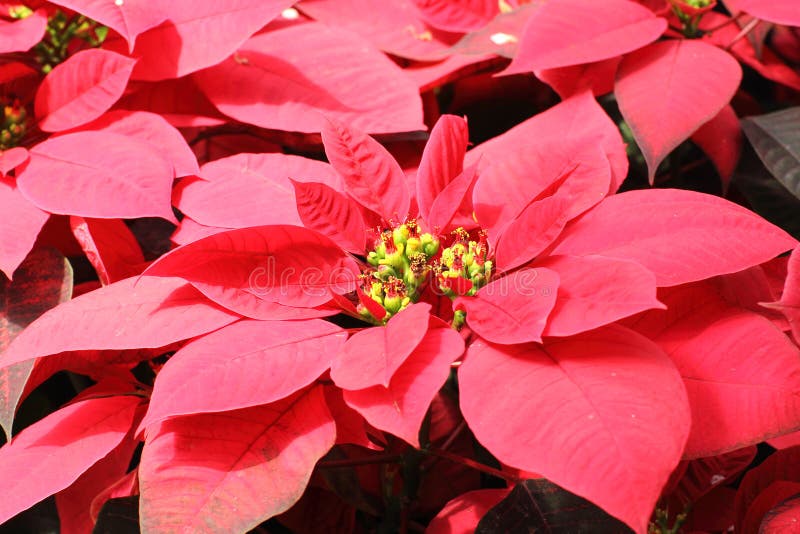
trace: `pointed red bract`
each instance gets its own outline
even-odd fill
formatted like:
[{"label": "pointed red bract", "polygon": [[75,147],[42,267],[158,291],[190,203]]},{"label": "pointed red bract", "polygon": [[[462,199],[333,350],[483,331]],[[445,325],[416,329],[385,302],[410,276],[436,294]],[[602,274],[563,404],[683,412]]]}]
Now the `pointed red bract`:
[{"label": "pointed red bract", "polygon": [[[203,91],[218,109],[234,119],[266,128],[296,132],[315,133],[322,131],[325,117],[335,117],[358,129],[371,133],[391,133],[424,129],[420,96],[417,89],[393,62],[356,34],[312,22],[307,24],[292,25],[257,35],[245,43],[232,58],[196,74],[195,79]],[[255,100],[252,94],[260,94]]]},{"label": "pointed red bract", "polygon": [[157,82],[130,82],[128,86],[129,92],[123,96],[117,104],[118,108],[129,110],[139,110],[157,113],[175,127],[189,127],[216,126],[225,123],[226,119],[211,103],[205,95],[201,92],[193,78],[189,76],[172,80],[165,80]]},{"label": "pointed red bract", "polygon": [[191,416],[167,421],[149,431],[139,470],[140,490],[140,519],[143,531],[171,531],[187,529],[196,532],[246,532],[267,519],[288,509],[300,498],[308,482],[314,465],[333,446],[335,439],[335,424],[325,404],[321,387],[317,387],[273,404],[229,412]]},{"label": "pointed red bract", "polygon": [[459,297],[454,303],[454,308],[465,310],[467,323],[472,330],[483,338],[493,343],[510,344],[541,341],[541,335],[545,327],[547,318],[555,303],[559,281],[557,273],[544,267],[533,269],[522,269],[491,282],[482,288],[473,297]]},{"label": "pointed red bract", "polygon": [[116,53],[100,49],[89,49],[78,52],[56,67],[45,77],[36,94],[35,103],[35,110],[39,128],[48,132],[63,131],[89,122],[97,118],[114,104],[122,94],[135,64],[135,60]]},{"label": "pointed red bract", "polygon": [[41,209],[54,213],[99,218],[115,218],[158,217],[174,220],[170,205],[170,194],[174,173],[170,164],[151,146],[131,137],[113,133],[85,131],[50,138],[31,149],[29,162],[18,174],[18,186],[23,195]]},{"label": "pointed red bract", "polygon": [[114,396],[103,398],[85,400],[60,409],[24,430],[9,443],[0,448],[0,474],[8,490],[0,504],[0,524],[47,497],[69,486],[85,471],[115,448],[127,434],[133,420],[135,410],[141,399],[135,396]]},{"label": "pointed red bract", "polygon": [[661,489],[680,458],[690,425],[689,407],[682,381],[669,359],[654,343],[624,328],[612,326],[542,345],[495,346],[481,342],[473,343],[459,369],[460,408],[477,439],[503,463],[540,474],[558,485],[591,501],[639,532],[644,532]]},{"label": "pointed red bract", "polygon": [[445,506],[431,521],[426,530],[426,534],[466,534],[474,531],[480,520],[486,513],[508,495],[509,489],[482,489],[464,493],[448,502]]},{"label": "pointed red bract", "polygon": [[[742,75],[741,67],[730,54],[707,43],[695,40],[670,40],[656,43],[626,56],[618,68],[615,94],[621,111],[646,159],[651,183],[660,162],[675,148],[704,124],[715,117],[729,102],[738,88]],[[655,85],[652,80],[663,80]]]},{"label": "pointed red bract", "polygon": [[779,301],[775,303],[771,303],[770,306],[780,310],[786,317],[789,322],[795,340],[800,340],[800,246],[793,250],[788,263],[788,270],[785,282],[783,293]]},{"label": "pointed red bract", "polygon": [[373,426],[401,438],[414,447],[420,447],[418,436],[423,421],[434,397],[449,376],[450,364],[463,353],[464,343],[460,335],[446,325],[429,329],[420,343],[393,374],[388,387],[379,385],[355,391],[344,391],[344,399],[347,404],[361,414]]},{"label": "pointed red bract", "polygon": [[502,271],[508,271],[521,265],[531,260],[548,246],[555,241],[567,223],[567,202],[564,198],[554,197],[549,197],[531,203],[514,219],[505,226],[496,243],[495,257],[498,269]]},{"label": "pointed red bract", "polygon": [[664,311],[652,311],[632,319],[628,324],[654,341],[669,355],[684,378],[692,410],[692,428],[683,456],[691,458],[720,454],[762,441],[800,428],[800,350],[766,318],[748,311],[727,305],[708,282],[662,292],[661,299],[669,308]]},{"label": "pointed red bract", "polygon": [[2,175],[6,175],[23,163],[30,157],[27,149],[23,147],[14,147],[9,149],[0,151],[0,172]]},{"label": "pointed red bract", "polygon": [[435,232],[444,233],[459,226],[464,227],[471,227],[474,223],[471,198],[478,175],[477,164],[464,169],[461,174],[455,177],[435,198],[428,215],[424,217],[430,229]]},{"label": "pointed red bract", "polygon": [[590,0],[561,0],[556,2],[546,2],[533,12],[524,29],[517,54],[505,73],[515,73],[577,65],[609,59],[635,50],[656,40],[667,28],[667,21],[654,15],[652,11],[630,0],[605,0],[601,3]]},{"label": "pointed red bract", "polygon": [[712,119],[702,126],[691,136],[691,140],[705,152],[714,164],[721,178],[723,186],[723,191],[727,191],[728,186],[738,163],[743,141],[743,137],[738,117],[731,106],[727,105]]},{"label": "pointed red bract", "polygon": [[734,9],[738,9],[756,17],[773,23],[791,26],[800,26],[800,12],[796,3],[792,0],[735,0],[735,2],[730,2]]},{"label": "pointed red bract", "polygon": [[358,390],[377,385],[388,387],[394,374],[422,341],[428,329],[431,306],[426,303],[409,304],[409,306],[390,319],[385,327],[369,328],[354,334],[333,358],[331,369],[331,377],[339,388],[350,390]]},{"label": "pointed red bract", "polygon": [[671,286],[704,279],[716,275],[736,272],[771,259],[796,245],[796,241],[782,230],[742,207],[714,196],[683,190],[660,189],[631,191],[608,197],[581,218],[568,225],[551,254],[586,255],[598,255],[635,261],[655,273],[658,286]]},{"label": "pointed red bract", "polygon": [[304,226],[329,237],[341,245],[343,249],[356,254],[364,254],[366,243],[366,227],[360,207],[356,202],[323,183],[310,183],[297,182],[292,180],[297,204],[297,211]]},{"label": "pointed red bract", "polygon": [[322,139],[328,159],[333,167],[343,178],[349,194],[365,207],[379,214],[387,221],[403,221],[408,214],[410,201],[410,196],[403,171],[392,155],[381,145],[370,136],[339,121],[329,117],[322,130]]},{"label": "pointed red bract", "polygon": [[202,179],[189,179],[182,182],[174,191],[174,203],[182,212],[203,225],[227,228],[240,228],[273,224],[290,224],[301,225],[296,206],[296,200],[291,180],[320,182],[339,190],[341,181],[331,166],[325,163],[293,155],[277,154],[253,154],[241,153],[204,164],[199,174]]},{"label": "pointed red bract", "polygon": [[162,3],[151,0],[125,0],[121,2],[110,2],[106,0],[56,0],[52,3],[74,10],[114,30],[125,38],[132,50],[139,34],[163,22],[170,14],[169,10],[164,8],[170,5],[166,2]]},{"label": "pointed red bract", "polygon": [[558,273],[559,279],[558,292],[555,304],[549,316],[543,336],[569,336],[599,327],[647,309],[664,307],[656,298],[656,280],[652,273],[635,262],[596,256],[553,256],[533,263],[535,267],[545,267]]},{"label": "pointed red bract", "polygon": [[548,84],[564,99],[588,89],[596,96],[605,95],[613,90],[616,72],[622,57],[617,57],[606,60],[568,67],[553,69],[535,70],[535,76]]},{"label": "pointed red bract", "polygon": [[470,165],[480,162],[481,169],[500,164],[514,171],[514,178],[522,181],[531,179],[528,165],[532,159],[534,167],[538,167],[542,144],[567,155],[572,151],[585,149],[588,138],[591,144],[602,148],[611,166],[611,184],[609,188],[611,193],[616,191],[628,173],[628,161],[624,144],[618,129],[588,91],[584,91],[527,120],[508,131],[476,147],[467,153],[465,164]]},{"label": "pointed red bract", "polygon": [[450,46],[456,42],[461,35],[441,31],[429,26],[422,21],[417,10],[409,0],[383,0],[377,3],[372,0],[304,0],[296,7],[312,18],[325,24],[360,34],[378,48],[392,55],[419,61],[435,61],[443,59],[451,53]]},{"label": "pointed red bract", "polygon": [[[527,147],[524,152],[516,152],[501,158],[497,156],[487,156],[483,159],[489,164],[481,172],[473,193],[473,204],[477,220],[488,232],[490,240],[496,242],[506,231],[516,233],[530,223],[545,225],[545,218],[560,226],[603,199],[608,191],[611,178],[609,164],[601,148],[585,139],[574,139],[569,142],[550,140],[540,140],[535,146]],[[560,229],[554,229],[554,233],[548,239],[541,239],[545,247],[557,236]],[[516,221],[517,230],[508,227]],[[539,222],[536,212],[541,212],[542,216]],[[562,197],[553,199],[545,198],[551,196]],[[500,268],[507,268],[501,261]],[[535,231],[533,238],[538,239]]]},{"label": "pointed red bract", "polygon": [[75,236],[98,275],[101,282],[106,285],[141,273],[145,266],[145,261],[140,247],[135,237],[128,227],[122,221],[115,219],[89,219],[73,216],[70,220],[70,225]]},{"label": "pointed red bract", "polygon": [[55,500],[58,511],[60,532],[66,534],[92,531],[97,518],[91,514],[91,507],[96,497],[100,496],[108,487],[117,482],[126,472],[139,442],[134,440],[130,436],[126,436],[120,445],[82,474],[72,485],[56,494]]},{"label": "pointed red bract", "polygon": [[452,115],[443,115],[436,123],[425,146],[416,176],[416,198],[420,214],[428,222],[436,199],[463,170],[463,161],[469,139],[466,119]]},{"label": "pointed red bract", "polygon": [[133,50],[133,56],[138,59],[132,78],[140,80],[159,80],[179,77],[216,64],[232,54],[254,33],[268,23],[284,9],[291,6],[292,0],[228,0],[224,4],[213,2],[198,2],[194,0],[174,0],[165,3],[166,22],[150,29],[140,35]]},{"label": "pointed red bract", "polygon": [[332,241],[319,233],[300,227],[284,225],[274,225],[224,231],[185,245],[159,258],[144,273],[150,276],[180,277],[188,281],[212,300],[231,309],[249,311],[261,301],[302,308],[311,308],[327,303],[333,293],[344,294],[354,290],[358,271],[355,261]]},{"label": "pointed red bract", "polygon": [[423,19],[434,27],[453,32],[466,32],[479,29],[491,21],[500,11],[496,0],[412,0]]},{"label": "pointed red bract", "polygon": [[47,13],[45,9],[38,9],[34,13],[22,20],[12,22],[8,22],[4,20],[0,21],[0,53],[4,54],[16,52],[25,52],[38,43],[44,35],[47,24]]},{"label": "pointed red bract", "polygon": [[4,221],[0,228],[0,268],[7,278],[13,278],[13,273],[29,253],[39,233],[50,215],[29,202],[19,191],[12,181],[6,178],[0,178],[0,209],[4,215]]},{"label": "pointed red bract", "polygon": [[161,116],[154,113],[139,111],[115,110],[104,114],[98,119],[86,125],[81,129],[115,133],[134,138],[146,143],[158,151],[165,159],[171,163],[175,172],[175,178],[197,174],[199,171],[197,159],[181,133]]},{"label": "pointed red bract", "polygon": [[[735,528],[740,531],[746,516],[758,497],[776,483],[785,482],[800,483],[800,447],[795,447],[788,449],[780,450],[770,456],[763,462],[746,473],[739,486],[734,503],[735,507]],[[770,509],[766,508],[764,512]]]},{"label": "pointed red bract", "polygon": [[157,348],[215,330],[236,320],[238,316],[215,305],[182,280],[174,278],[149,277],[126,279],[68,301],[42,315],[19,335],[0,359],[0,366],[4,367],[18,362],[68,351],[95,349],[120,349]]},{"label": "pointed red bract", "polygon": [[348,334],[334,324],[320,320],[267,322],[246,320],[230,325],[187,344],[174,354],[158,374],[147,415],[142,423],[143,428],[174,416],[226,411],[275,402],[296,392],[315,380],[330,367],[331,360],[345,342]]}]

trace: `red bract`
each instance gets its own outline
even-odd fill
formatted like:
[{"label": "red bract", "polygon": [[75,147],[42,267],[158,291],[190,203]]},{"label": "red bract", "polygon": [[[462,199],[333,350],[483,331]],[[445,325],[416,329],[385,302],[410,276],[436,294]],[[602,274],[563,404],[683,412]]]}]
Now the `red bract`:
[{"label": "red bract", "polygon": [[[317,0],[153,1],[37,0],[26,6],[4,4],[0,20],[0,265],[0,354],[0,425],[11,440],[0,447],[1,521],[25,521],[24,510],[53,495],[62,531],[116,530],[118,517],[135,517],[145,532],[237,532],[279,526],[301,532],[509,531],[633,530],[638,533],[778,529],[798,509],[797,432],[800,428],[800,248],[795,238],[798,153],[794,114],[759,116],[742,123],[757,156],[744,149],[738,117],[791,104],[799,84],[794,18],[786,2],[689,0],[453,0]],[[748,467],[764,441],[781,450],[756,468]],[[721,191],[705,177],[716,168],[728,199],[699,191]],[[751,87],[773,88],[763,102]]]}]

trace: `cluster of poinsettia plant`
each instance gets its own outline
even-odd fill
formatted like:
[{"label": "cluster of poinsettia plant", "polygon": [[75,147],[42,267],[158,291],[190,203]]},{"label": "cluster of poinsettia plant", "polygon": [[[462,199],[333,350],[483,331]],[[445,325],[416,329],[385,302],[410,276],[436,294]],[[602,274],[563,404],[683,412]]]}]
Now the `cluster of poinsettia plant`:
[{"label": "cluster of poinsettia plant", "polygon": [[[743,144],[739,115],[759,109],[759,98],[784,108],[798,103],[800,14],[787,0],[61,0],[0,4],[0,228],[3,336],[0,336],[0,423],[8,441],[0,448],[0,525],[46,515],[53,502],[61,532],[118,530],[123,518],[147,532],[244,532],[258,527],[293,532],[504,532],[525,524],[525,529],[594,529],[593,532],[777,532],[800,514],[800,246],[795,238],[799,119],[789,110],[744,121],[744,130],[763,165],[751,153],[748,162],[770,171],[760,190],[743,170],[732,180]],[[676,187],[699,169],[706,178],[691,188],[730,194],[729,198]],[[482,113],[502,96],[516,102],[511,113]],[[778,184],[781,202],[765,200],[764,183]]]}]

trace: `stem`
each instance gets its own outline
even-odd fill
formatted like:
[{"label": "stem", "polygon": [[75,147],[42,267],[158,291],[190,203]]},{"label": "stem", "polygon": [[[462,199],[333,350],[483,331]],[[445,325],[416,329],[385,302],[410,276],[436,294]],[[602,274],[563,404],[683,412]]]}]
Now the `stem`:
[{"label": "stem", "polygon": [[706,30],[705,29],[705,33],[712,33],[716,31],[729,25],[729,24],[737,22],[744,14],[744,12],[741,12],[735,16],[730,18],[724,22]]},{"label": "stem", "polygon": [[761,19],[755,18],[747,23],[735,37],[731,41],[724,49],[728,51],[739,41],[750,33],[761,21]]},{"label": "stem", "polygon": [[440,448],[441,450],[445,450],[449,449],[460,434],[466,427],[466,421],[462,420],[459,424],[451,433],[445,441]]},{"label": "stem", "polygon": [[395,454],[386,454],[382,455],[378,455],[367,458],[360,458],[337,460],[320,461],[317,466],[322,469],[334,469],[360,466],[374,464],[399,463],[403,462],[403,456]]},{"label": "stem", "polygon": [[422,452],[458,463],[469,467],[492,476],[500,478],[513,483],[517,483],[520,479],[518,477],[467,458],[439,449],[430,449],[422,451]]}]

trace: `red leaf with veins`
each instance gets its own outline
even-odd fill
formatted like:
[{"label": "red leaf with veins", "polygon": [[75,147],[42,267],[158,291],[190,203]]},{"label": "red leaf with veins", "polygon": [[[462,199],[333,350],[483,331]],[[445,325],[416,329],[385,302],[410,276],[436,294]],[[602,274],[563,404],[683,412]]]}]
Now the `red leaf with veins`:
[{"label": "red leaf with veins", "polygon": [[[149,431],[139,467],[140,491],[140,515],[143,531],[173,531],[186,529],[193,531],[244,532],[291,507],[301,496],[309,480],[314,465],[333,446],[335,439],[335,424],[327,408],[321,387],[317,387],[272,404],[228,412],[189,416],[166,421]],[[236,513],[219,513],[234,508]]]},{"label": "red leaf with veins", "polygon": [[0,227],[0,268],[7,278],[11,279],[14,272],[23,261],[32,248],[40,231],[49,218],[49,214],[29,202],[19,191],[10,178],[0,178],[0,210],[4,215],[3,223]]},{"label": "red leaf with veins", "polygon": [[639,532],[644,532],[662,487],[680,458],[690,425],[689,406],[681,379],[668,357],[651,341],[619,326],[611,326],[541,345],[495,346],[480,341],[472,344],[459,370],[460,402],[464,416],[478,440],[501,462],[524,470],[536,472],[567,490],[591,501]]},{"label": "red leaf with veins", "polygon": [[510,489],[481,489],[464,493],[448,502],[431,521],[426,530],[426,534],[457,534],[473,532],[481,518],[492,508],[508,495]]},{"label": "red leaf with veins", "polygon": [[331,377],[339,388],[349,390],[358,390],[377,385],[388,387],[394,374],[409,357],[422,340],[428,330],[431,306],[426,303],[416,303],[409,306],[392,317],[385,326],[365,329],[353,335],[333,358],[331,369]]},{"label": "red leaf with veins", "polygon": [[270,224],[302,224],[296,208],[295,195],[291,180],[306,182],[320,182],[339,190],[341,186],[341,180],[329,164],[299,156],[280,154],[252,154],[242,153],[213,161],[202,166],[199,179],[195,178],[182,181],[173,194],[173,202],[182,212],[203,225],[227,228],[240,228]]},{"label": "red leaf with veins", "polygon": [[198,240],[173,250],[157,260],[145,271],[145,275],[161,277],[179,277],[188,281],[215,302],[235,310],[241,308],[249,310],[257,306],[259,301],[301,308],[312,308],[327,303],[333,293],[344,294],[354,290],[358,271],[355,261],[330,239],[316,232],[300,227],[285,225],[272,225],[224,231]]},{"label": "red leaf with veins", "polygon": [[556,196],[531,202],[517,217],[504,227],[496,243],[495,255],[497,271],[509,271],[533,259],[556,239],[567,223],[567,199]]},{"label": "red leaf with veins", "polygon": [[716,116],[702,126],[691,136],[691,140],[701,148],[713,163],[719,173],[723,187],[723,192],[727,190],[740,156],[743,139],[741,127],[736,113],[730,105],[726,105]]},{"label": "red leaf with veins", "polygon": [[548,317],[555,304],[559,278],[556,272],[543,268],[519,270],[489,283],[471,297],[460,297],[454,301],[454,309],[465,309],[467,323],[472,330],[484,339],[494,343],[511,344],[540,341]]},{"label": "red leaf with veins", "polygon": [[355,254],[364,254],[366,243],[366,227],[360,205],[351,198],[322,183],[306,183],[291,181],[294,187],[298,213],[305,227],[315,230],[341,244],[342,248]]},{"label": "red leaf with veins", "polygon": [[[592,139],[591,144],[601,147],[611,166],[611,178],[610,193],[616,192],[628,173],[628,162],[625,146],[617,127],[589,93],[584,91],[527,120],[508,131],[476,147],[467,153],[464,165],[471,165],[479,162],[481,171],[502,162],[520,183],[531,179],[529,165],[537,168],[540,164],[542,145],[565,154],[586,149],[586,139]],[[537,143],[531,143],[530,139],[536,139]]]},{"label": "red leaf with veins", "polygon": [[383,0],[377,3],[372,0],[304,0],[295,7],[312,18],[329,26],[340,28],[360,34],[376,47],[389,54],[417,61],[436,61],[450,56],[450,46],[458,40],[460,35],[431,28],[422,21],[417,11],[409,0]]},{"label": "red leaf with veins", "polygon": [[742,10],[749,14],[761,19],[778,24],[790,26],[800,26],[800,11],[797,4],[794,0],[735,0],[730,3],[734,9]]},{"label": "red leaf with veins", "polygon": [[[493,159],[481,172],[473,192],[473,206],[478,222],[487,230],[490,240],[496,243],[506,233],[506,229],[517,219],[517,225],[526,224],[519,220],[527,211],[526,217],[535,219],[536,215],[530,212],[537,200],[548,200],[543,206],[560,204],[561,225],[603,199],[609,189],[610,173],[609,163],[601,148],[585,139],[569,142],[541,141],[524,152]],[[548,244],[559,234],[555,233],[544,246]],[[554,212],[548,219],[556,220]],[[501,263],[500,268],[510,268]],[[488,155],[479,165],[485,160],[489,161]]]},{"label": "red leaf with veins", "polygon": [[101,282],[105,285],[136,275],[140,274],[146,265],[141,249],[135,237],[125,223],[117,219],[87,219],[73,215],[70,219],[70,225],[75,236],[98,275]]},{"label": "red leaf with veins", "polygon": [[159,152],[165,159],[171,163],[175,172],[175,177],[182,177],[197,174],[199,170],[197,160],[193,152],[180,132],[166,121],[163,117],[154,113],[142,111],[115,110],[103,114],[100,118],[81,128],[87,130],[115,133],[140,140],[148,144]]},{"label": "red leaf with veins", "polygon": [[118,102],[116,107],[121,109],[149,111],[158,114],[172,125],[176,127],[195,127],[220,125],[226,122],[225,116],[220,113],[200,90],[192,77],[185,77],[172,80],[165,80],[157,82],[137,82],[133,81],[128,84],[128,92]]},{"label": "red leaf with veins", "polygon": [[38,9],[32,14],[24,19],[12,22],[9,22],[4,20],[0,21],[0,54],[4,54],[16,52],[25,52],[38,43],[44,35],[47,25],[47,13],[45,9]]},{"label": "red leaf with veins", "polygon": [[136,408],[141,400],[135,396],[113,396],[102,398],[85,400],[60,409],[25,429],[9,443],[0,448],[0,474],[8,490],[0,504],[0,522],[4,522],[47,497],[69,486],[84,472],[114,449],[124,438],[131,426]]},{"label": "red leaf with veins", "polygon": [[310,22],[277,29],[259,34],[244,43],[235,56],[193,76],[201,89],[220,111],[237,120],[265,128],[307,133],[319,133],[324,127],[326,117],[334,117],[358,129],[372,133],[394,133],[424,129],[421,100],[417,87],[405,76],[400,68],[358,35],[314,22]]},{"label": "red leaf with veins", "polygon": [[18,362],[68,351],[95,349],[129,349],[161,347],[215,330],[236,320],[238,316],[215,305],[183,281],[175,278],[146,277],[126,279],[68,301],[45,313],[23,331],[0,358],[0,366],[4,367]]},{"label": "red leaf with veins", "polygon": [[434,27],[453,32],[467,32],[479,29],[490,22],[500,12],[497,0],[410,0],[416,6],[422,18]]},{"label": "red leaf with veins", "polygon": [[348,193],[365,207],[379,214],[387,221],[403,221],[409,213],[410,197],[404,172],[392,155],[381,145],[370,136],[335,119],[329,117],[322,131],[322,139],[327,157],[334,168],[344,179]]},{"label": "red leaf with veins", "polygon": [[[651,184],[659,164],[670,152],[707,122],[715,117],[730,101],[741,81],[742,71],[737,61],[728,53],[705,42],[694,40],[671,40],[656,43],[626,56],[618,68],[615,92],[620,109],[647,161]],[[652,80],[662,80],[655,86]]]},{"label": "red leaf with veins", "polygon": [[613,92],[616,71],[622,58],[617,57],[606,60],[568,67],[552,69],[535,70],[536,77],[549,84],[563,100],[586,89],[591,90],[593,95],[598,97]]},{"label": "red leaf with veins", "polygon": [[442,115],[433,128],[423,151],[422,157],[416,175],[416,198],[420,214],[425,220],[430,222],[430,217],[435,200],[463,170],[463,162],[469,139],[469,134],[466,120],[460,117],[452,115]]},{"label": "red leaf with veins", "polygon": [[69,533],[91,532],[96,522],[96,516],[92,515],[91,508],[96,497],[101,496],[104,491],[126,474],[135,450],[140,443],[127,435],[116,448],[82,474],[72,485],[56,494],[55,499],[58,511],[60,532]]},{"label": "red leaf with veins", "polygon": [[23,195],[40,208],[52,213],[99,218],[161,217],[170,221],[174,220],[170,204],[170,194],[174,173],[171,165],[158,151],[142,141],[125,135],[103,132],[83,131],[49,138],[31,149],[29,162],[18,174],[17,184]]},{"label": "red leaf with veins", "polygon": [[435,232],[442,233],[459,226],[468,227],[468,223],[474,224],[472,217],[472,203],[471,199],[475,184],[478,178],[477,166],[473,165],[466,169],[449,183],[435,198],[429,213],[425,218],[429,229]]},{"label": "red leaf with veins", "polygon": [[783,294],[778,302],[770,303],[769,307],[780,310],[786,317],[789,322],[795,340],[800,340],[800,245],[793,250],[788,263],[788,267]]},{"label": "red leaf with veins", "polygon": [[683,457],[692,458],[721,454],[795,430],[800,426],[800,350],[765,317],[726,304],[709,282],[701,283],[662,291],[659,296],[669,309],[647,312],[625,323],[656,342],[672,359],[685,382],[692,411],[692,427]]},{"label": "red leaf with veins", "polygon": [[249,320],[240,321],[188,343],[173,355],[160,371],[155,382],[149,409],[141,427],[145,428],[174,416],[227,411],[275,402],[292,394],[313,382],[329,368],[333,357],[347,339],[347,333],[336,325],[317,319],[302,321],[278,321],[268,322]]},{"label": "red leaf with veins", "polygon": [[581,256],[596,255],[636,261],[654,273],[659,286],[671,286],[704,279],[716,275],[736,272],[769,260],[795,246],[796,241],[782,230],[742,207],[717,197],[691,191],[660,189],[631,191],[608,197],[586,214],[568,225],[551,253]]},{"label": "red leaf with veins", "polygon": [[[741,482],[735,498],[735,523],[736,531],[740,531],[746,516],[760,496],[774,484],[783,482],[800,483],[800,447],[795,447],[788,449],[780,450],[770,456],[763,462],[746,473]],[[768,511],[769,507],[762,512]]]},{"label": "red leaf with veins", "polygon": [[152,0],[125,0],[118,2],[113,2],[106,0],[56,0],[51,3],[74,10],[116,31],[129,43],[129,48],[133,50],[137,35],[163,22],[170,14],[166,8],[170,4],[166,2],[162,5]]},{"label": "red leaf with veins", "polygon": [[464,351],[464,342],[457,332],[444,323],[428,330],[421,342],[393,374],[388,386],[379,385],[354,391],[344,391],[344,400],[352,408],[359,412],[373,426],[401,438],[414,447],[420,447],[418,436],[420,428],[432,401],[449,376],[450,366]]},{"label": "red leaf with veins", "polygon": [[546,2],[533,11],[523,31],[517,55],[503,74],[509,74],[577,65],[610,59],[635,50],[658,39],[667,27],[667,21],[654,15],[652,11],[630,0],[606,0],[599,2],[592,0],[560,0],[556,2]]},{"label": "red leaf with veins", "polygon": [[131,55],[138,60],[133,73],[133,79],[153,81],[179,77],[217,64],[232,54],[253,34],[269,22],[284,9],[291,6],[293,0],[228,0],[224,3],[212,2],[198,2],[194,0],[159,0],[154,8],[166,13],[165,22],[140,34]]},{"label": "red leaf with veins", "polygon": [[122,95],[135,64],[135,60],[116,53],[100,49],[87,49],[76,53],[57,66],[45,77],[36,94],[35,101],[35,112],[39,128],[47,132],[53,132],[67,130],[89,122],[97,118],[110,108]]},{"label": "red leaf with veins", "polygon": [[558,273],[559,279],[557,298],[553,309],[550,313],[543,336],[569,336],[596,328],[650,308],[664,308],[656,297],[656,281],[654,275],[636,262],[596,256],[552,256],[533,262],[532,267],[545,267]]},{"label": "red leaf with veins", "polygon": [[3,175],[7,175],[8,173],[27,161],[29,157],[29,154],[27,149],[23,147],[14,147],[9,149],[0,151],[0,173]]}]

